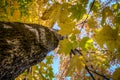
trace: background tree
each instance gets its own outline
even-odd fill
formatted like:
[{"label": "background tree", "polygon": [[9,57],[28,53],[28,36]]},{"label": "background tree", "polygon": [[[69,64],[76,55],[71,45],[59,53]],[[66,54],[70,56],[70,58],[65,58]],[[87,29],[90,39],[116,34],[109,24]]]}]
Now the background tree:
[{"label": "background tree", "polygon": [[[103,0],[105,1],[99,0],[15,0],[17,1],[9,0],[4,0],[0,2],[0,13],[1,11],[0,20],[3,21],[18,22],[35,23],[43,25],[48,27],[51,28],[56,24],[58,25],[60,29],[59,28],[58,33],[64,36],[67,36],[66,39],[60,41],[58,47],[55,51],[61,56],[60,59],[60,71],[56,78],[60,80],[64,78],[70,78],[73,80],[77,79],[86,80],[92,79],[95,80],[99,79],[101,80],[105,79],[108,80],[111,78],[114,80],[118,80],[120,75],[119,76],[120,70],[119,66],[120,60],[120,8],[120,1],[118,0]],[[53,57],[49,56],[46,58],[46,62],[42,62],[38,65],[31,67],[31,71],[25,71],[22,75],[17,78],[18,80],[21,79],[50,79],[54,78],[51,66]],[[113,65],[114,66],[118,68],[115,70],[115,72],[110,69]]]}]

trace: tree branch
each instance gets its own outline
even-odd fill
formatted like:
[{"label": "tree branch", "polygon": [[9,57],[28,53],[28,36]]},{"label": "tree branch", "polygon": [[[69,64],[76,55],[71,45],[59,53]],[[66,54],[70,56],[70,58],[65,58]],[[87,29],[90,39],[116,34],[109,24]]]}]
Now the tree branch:
[{"label": "tree branch", "polygon": [[[95,79],[92,73],[91,73],[92,72],[104,78],[104,79],[109,80],[110,79],[103,75],[98,73],[96,71],[93,71],[88,68],[88,66],[85,64],[85,68],[92,78],[93,80],[95,80]],[[73,53],[73,55],[78,55],[79,52],[79,55],[83,56],[83,55],[80,50],[77,49],[71,50],[72,53]],[[77,53],[77,54],[76,53]],[[90,71],[91,71],[91,72]]]},{"label": "tree branch", "polygon": [[[84,21],[82,22],[83,25],[80,27],[83,28],[84,24],[87,22],[88,16],[90,13],[91,11],[95,2],[95,0],[93,0],[93,2],[91,6],[87,16]],[[77,27],[79,24],[76,25]],[[80,24],[81,24],[81,23]]]},{"label": "tree branch", "polygon": [[[75,49],[70,51],[74,54],[72,55],[77,55],[75,54],[79,55],[83,56],[83,55],[79,50]],[[93,75],[90,71],[86,64],[85,63],[85,68],[92,78],[94,80],[95,80],[94,76]]]},{"label": "tree branch", "polygon": [[102,8],[101,6],[101,10],[102,10],[113,0],[110,0],[104,4]]},{"label": "tree branch", "polygon": [[109,78],[108,78],[104,75],[98,73],[98,72],[92,70],[88,70],[90,71],[106,79],[107,80],[109,80]]},{"label": "tree branch", "polygon": [[92,78],[92,80],[96,80],[95,79],[93,75],[90,71],[87,65],[85,65],[85,68]]}]

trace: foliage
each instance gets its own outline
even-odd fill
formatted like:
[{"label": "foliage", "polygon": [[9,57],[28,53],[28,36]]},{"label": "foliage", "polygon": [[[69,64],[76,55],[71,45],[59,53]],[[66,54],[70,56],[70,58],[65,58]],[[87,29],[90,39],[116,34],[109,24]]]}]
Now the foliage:
[{"label": "foliage", "polygon": [[53,56],[47,56],[45,60],[45,61],[40,63],[35,66],[33,66],[29,69],[25,71],[22,75],[19,76],[16,80],[26,79],[31,80],[40,80],[38,79],[45,80],[49,80],[47,79],[52,80],[50,79],[54,78],[52,66],[51,65],[53,61],[52,62]]},{"label": "foliage", "polygon": [[113,74],[112,78],[113,76],[113,80],[117,80],[120,79],[120,73],[119,75],[120,71],[120,68],[117,68]]},{"label": "foliage", "polygon": [[[72,80],[81,78],[81,80],[93,79],[93,77],[91,76],[87,76],[87,74],[93,74],[95,79],[97,80],[98,79],[102,80],[103,78],[107,79],[113,78],[114,80],[118,80],[119,78],[119,74],[120,72],[118,67],[113,74],[108,70],[111,66],[110,65],[120,64],[120,4],[119,0],[114,1],[110,0],[105,0],[104,2],[101,0],[92,0],[94,1],[88,0],[3,0],[1,1],[0,2],[0,21],[13,21],[31,23],[35,23],[43,25],[47,27],[51,28],[56,24],[58,25],[60,29],[58,33],[64,36],[67,36],[67,38],[59,42],[58,52],[62,57],[61,56],[60,73],[56,75],[58,79],[62,79],[64,77],[69,76]],[[38,79],[36,80],[42,79],[40,80],[50,79],[50,80],[54,77],[51,65],[53,57],[47,57],[46,60],[48,62],[42,62],[35,66],[31,67],[31,72],[29,73],[26,71],[20,76],[16,79],[18,80],[22,79],[26,77],[29,79]],[[71,60],[67,62],[66,64],[66,60]],[[64,73],[63,75],[61,71],[65,72]],[[72,58],[68,57],[72,55]]]}]

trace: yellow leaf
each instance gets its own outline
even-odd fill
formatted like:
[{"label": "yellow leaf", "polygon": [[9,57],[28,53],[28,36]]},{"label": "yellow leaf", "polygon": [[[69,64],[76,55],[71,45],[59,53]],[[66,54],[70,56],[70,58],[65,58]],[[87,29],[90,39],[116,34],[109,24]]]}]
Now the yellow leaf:
[{"label": "yellow leaf", "polygon": [[89,20],[88,18],[88,23],[89,27],[94,29],[95,28],[96,28],[98,24],[97,23],[94,18],[90,18]]},{"label": "yellow leaf", "polygon": [[70,45],[72,45],[70,41],[67,39],[65,39],[59,42],[60,47],[58,48],[60,48],[58,52],[59,53],[69,54],[72,48],[72,46]]},{"label": "yellow leaf", "polygon": [[19,9],[18,8],[19,5],[17,1],[14,1],[14,5],[13,3],[15,9]]},{"label": "yellow leaf", "polygon": [[107,25],[103,26],[100,30],[101,31],[97,31],[99,32],[95,34],[95,36],[96,42],[101,46],[99,47],[103,47],[103,44],[106,44],[109,50],[113,51],[115,47],[116,48],[117,48],[119,44],[117,43],[118,39],[118,33],[117,29],[118,28],[114,29],[110,27],[112,26]]},{"label": "yellow leaf", "polygon": [[65,23],[67,24],[61,23],[58,24],[61,29],[61,31],[60,29],[58,33],[60,33],[62,35],[70,35],[68,34],[72,33],[72,31],[75,27],[75,23],[73,22],[69,23]]},{"label": "yellow leaf", "polygon": [[84,61],[85,62],[84,58],[81,56],[76,55],[74,56],[73,56],[70,62],[70,64],[67,71],[67,75],[71,75],[75,72],[75,68],[79,73],[82,69],[83,68],[85,67]]},{"label": "yellow leaf", "polygon": [[59,9],[60,11],[61,5],[57,3],[54,3],[51,7],[44,12],[42,17],[40,18],[44,20],[50,19],[54,17],[56,17],[56,14],[57,16]]},{"label": "yellow leaf", "polygon": [[109,8],[111,7],[107,7],[103,9],[102,14],[102,25],[104,23],[107,17],[113,16],[113,13],[111,9]]},{"label": "yellow leaf", "polygon": [[57,3],[54,3],[51,7],[44,12],[42,18],[41,16],[41,21],[40,21],[42,25],[49,27],[53,27],[54,23],[57,21],[59,14],[60,16],[61,5]]},{"label": "yellow leaf", "polygon": [[117,68],[113,74],[112,76],[113,80],[119,80],[120,78],[120,68]]},{"label": "yellow leaf", "polygon": [[68,34],[72,33],[74,27],[75,29],[75,22],[73,22],[69,15],[70,15],[70,12],[68,8],[69,5],[64,3],[62,6],[61,10],[60,14],[61,13],[59,16],[59,18],[57,22],[59,26],[61,29],[59,32],[61,35],[70,35]]},{"label": "yellow leaf", "polygon": [[75,29],[71,32],[73,32],[73,34],[77,34],[81,32],[79,31],[81,30]]},{"label": "yellow leaf", "polygon": [[59,16],[58,24],[59,23],[64,23],[62,24],[69,23],[71,22],[71,20],[69,16],[70,13],[66,7],[68,5],[64,5],[63,3],[61,13]]},{"label": "yellow leaf", "polygon": [[20,15],[20,14],[19,10],[15,10],[13,16],[14,14],[14,19],[17,20],[19,19]]}]

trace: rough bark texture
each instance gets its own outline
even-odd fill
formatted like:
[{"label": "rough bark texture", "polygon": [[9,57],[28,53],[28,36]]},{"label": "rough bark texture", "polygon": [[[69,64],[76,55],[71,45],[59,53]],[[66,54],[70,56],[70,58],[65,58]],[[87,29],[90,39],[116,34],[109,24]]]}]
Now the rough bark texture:
[{"label": "rough bark texture", "polygon": [[58,38],[61,37],[54,32],[47,28],[40,25],[34,24],[30,24],[14,22],[0,22],[0,80],[13,80],[19,75],[26,69],[27,69],[31,66],[37,64],[37,63],[42,61],[45,57],[48,52],[56,48],[58,44],[59,40]]}]

